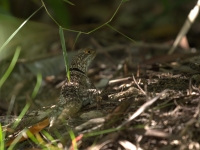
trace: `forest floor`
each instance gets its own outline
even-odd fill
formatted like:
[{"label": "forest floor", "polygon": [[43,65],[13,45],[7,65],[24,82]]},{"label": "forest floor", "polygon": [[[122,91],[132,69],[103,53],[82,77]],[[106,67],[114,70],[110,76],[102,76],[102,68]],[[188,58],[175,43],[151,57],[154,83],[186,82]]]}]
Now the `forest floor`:
[{"label": "forest floor", "polygon": [[[81,34],[76,42],[77,33],[69,32],[65,31],[65,38],[69,61],[74,54],[73,47],[75,51],[81,48],[91,47],[97,51],[97,55],[91,64],[88,71],[88,76],[98,89],[102,90],[101,95],[102,99],[98,105],[88,105],[81,109],[80,112],[68,119],[66,124],[62,124],[61,130],[56,133],[50,133],[47,126],[46,130],[53,138],[49,138],[44,131],[34,136],[43,138],[39,140],[40,144],[29,139],[15,145],[18,149],[40,149],[44,148],[57,149],[77,149],[99,150],[116,149],[121,150],[125,149],[152,150],[185,150],[187,149],[196,150],[200,149],[200,70],[199,33],[199,21],[191,28],[188,36],[183,38],[173,54],[168,54],[174,40],[185,20],[188,13],[195,3],[187,2],[170,4],[171,8],[169,12],[168,7],[158,1],[154,2],[143,3],[130,1],[125,3],[120,7],[119,11],[110,24],[115,27],[117,31],[106,26],[90,34]],[[0,115],[19,115],[26,103],[31,103],[30,111],[38,108],[55,104],[59,98],[60,90],[66,75],[61,46],[57,27],[39,24],[40,31],[34,31],[32,27],[28,37],[21,40],[27,44],[22,45],[22,52],[13,71],[10,76],[2,87],[0,93]],[[83,16],[76,16],[76,12],[82,4],[71,12],[77,20],[71,19],[79,25],[72,26],[76,30],[86,29],[89,31],[109,19],[118,6],[119,2],[115,0],[115,3],[106,2],[108,6],[101,17],[96,13],[91,15],[91,11],[100,10],[105,6],[97,5],[93,5],[93,7],[82,8]],[[35,98],[30,97],[35,86],[38,72],[42,74],[42,84]],[[10,62],[11,58],[7,58],[8,61],[2,61],[0,73],[2,75]],[[98,21],[91,25],[87,25],[87,19]],[[36,32],[38,39],[34,36],[33,32]],[[48,32],[40,32],[46,28]],[[97,4],[102,3],[97,0]],[[137,39],[135,43],[132,39]],[[180,16],[179,20],[176,19]],[[124,35],[120,34],[121,31]]]}]

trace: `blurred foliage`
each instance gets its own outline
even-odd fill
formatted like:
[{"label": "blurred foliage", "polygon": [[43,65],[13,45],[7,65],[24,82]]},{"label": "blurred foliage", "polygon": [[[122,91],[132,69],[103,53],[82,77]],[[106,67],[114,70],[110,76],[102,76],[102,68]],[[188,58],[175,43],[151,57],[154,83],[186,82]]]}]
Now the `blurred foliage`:
[{"label": "blurred foliage", "polygon": [[[42,5],[40,1],[38,0],[29,0],[31,1],[23,0],[14,0],[16,1],[8,0],[1,0],[0,3],[0,14],[5,14],[17,17],[17,18],[21,18],[25,19],[29,17],[34,11]],[[68,6],[70,2],[66,2],[62,0],[44,0],[44,2],[47,6],[50,11],[57,21],[64,27],[69,27],[70,23],[70,12],[68,11],[67,4]],[[44,9],[41,14],[36,14],[33,18],[34,20],[43,19],[41,20],[45,19],[42,13],[45,12]]]},{"label": "blurred foliage", "polygon": [[10,13],[10,2],[7,0],[1,0],[0,3],[0,13],[3,14]]},{"label": "blurred foliage", "polygon": [[[29,22],[22,27],[22,28],[15,36],[0,53],[1,53],[0,58],[0,60],[2,60],[13,54],[15,50],[15,47],[19,45],[22,46],[22,53],[21,58],[32,58],[33,56],[37,56],[39,50],[40,52],[40,56],[42,55],[42,51],[45,52],[45,49],[49,44],[50,43],[56,39],[55,35],[58,34],[56,30],[50,26],[49,25],[28,21]],[[23,21],[19,19],[9,16],[4,15],[0,15],[0,21],[1,19],[0,28],[1,35],[0,38],[0,45],[2,45],[13,32],[21,25]]]},{"label": "blurred foliage", "polygon": [[50,8],[47,9],[50,10],[48,9],[52,10],[54,15],[53,16],[62,27],[68,28],[70,24],[70,15],[66,4],[70,4],[68,3],[66,3],[62,0],[44,0],[45,4],[49,4],[48,5]]}]

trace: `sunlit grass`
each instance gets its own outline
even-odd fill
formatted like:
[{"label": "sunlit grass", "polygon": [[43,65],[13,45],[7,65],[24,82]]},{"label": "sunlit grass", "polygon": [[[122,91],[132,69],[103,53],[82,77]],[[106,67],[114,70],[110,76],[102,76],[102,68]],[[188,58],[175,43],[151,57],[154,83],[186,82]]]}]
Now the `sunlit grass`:
[{"label": "sunlit grass", "polygon": [[[15,66],[19,56],[20,55],[21,47],[17,47],[13,58],[8,68],[3,76],[1,77],[0,82],[0,89],[4,83],[9,76],[13,70]],[[4,150],[5,144],[4,142],[5,134],[2,130],[2,127],[0,123],[0,150]]]},{"label": "sunlit grass", "polygon": [[0,122],[0,150],[4,150],[5,145],[4,144],[5,133],[2,131],[2,127]]},{"label": "sunlit grass", "polygon": [[7,44],[8,46],[8,44],[19,31],[28,21],[29,19],[30,21],[30,18],[36,14],[43,6],[40,7],[40,8],[36,10],[33,14],[24,21],[13,33],[4,43],[0,48],[0,54],[1,52],[4,48]]},{"label": "sunlit grass", "polygon": [[1,77],[0,82],[0,89],[4,83],[11,73],[14,68],[15,65],[17,61],[20,54],[21,48],[22,47],[17,47],[13,58],[10,64],[10,65],[4,75]]},{"label": "sunlit grass", "polygon": [[43,74],[39,73],[37,75],[37,81],[33,91],[31,95],[31,97],[33,100],[36,96],[42,83],[42,75]]},{"label": "sunlit grass", "polygon": [[20,140],[21,139],[23,135],[22,134],[22,132],[26,132],[27,129],[24,129],[21,133],[21,134],[18,135],[11,144],[8,148],[8,150],[12,150]]},{"label": "sunlit grass", "polygon": [[[26,136],[30,138],[32,142],[33,141],[35,144],[39,145],[40,144],[39,140],[27,129],[23,129],[25,130],[22,130],[18,136],[14,139],[8,148],[8,150],[12,150],[20,140],[22,137]],[[43,145],[41,145],[39,146],[43,147]]]},{"label": "sunlit grass", "polygon": [[[5,73],[0,79],[0,89],[2,86],[5,82],[13,70],[19,57],[21,51],[21,47],[18,46],[15,51],[14,56],[8,68]],[[37,13],[42,7],[42,6],[37,10],[21,24],[5,42],[0,48],[0,53],[5,47],[19,31],[26,23],[29,19]],[[37,82],[35,87],[32,93],[31,98],[34,99],[38,92],[41,85],[42,79],[42,75],[39,73],[38,72],[37,78]],[[31,104],[27,103],[14,124],[13,127],[16,127],[19,123],[21,119],[25,114],[30,106],[30,105]],[[5,133],[2,131],[1,124],[0,126],[0,150],[3,150],[4,148],[4,137]],[[13,148],[20,139],[22,137],[18,136],[12,144],[8,149],[13,149]]]},{"label": "sunlit grass", "polygon": [[70,82],[70,76],[69,67],[67,54],[66,49],[65,40],[63,30],[61,26],[59,26],[59,33],[61,41],[62,48],[63,52],[64,60],[65,61],[66,73],[69,80]]},{"label": "sunlit grass", "polygon": [[75,135],[73,131],[69,128],[68,127],[68,132],[73,142],[73,149],[76,150],[77,150],[77,143],[75,139]]},{"label": "sunlit grass", "polygon": [[[0,79],[0,89],[4,83],[7,79],[13,70],[19,57],[21,51],[21,47],[17,47],[13,58],[8,68],[5,73]],[[9,42],[17,33],[28,20],[36,13],[39,9],[31,15],[27,20],[23,22],[19,28],[11,35],[8,39],[0,48],[0,53],[1,51]],[[31,98],[34,99],[37,94],[39,89],[41,85],[42,79],[42,75],[39,73],[37,76],[37,82],[35,87],[32,93]],[[15,128],[19,123],[21,119],[25,114],[30,106],[30,105],[31,104],[27,103],[21,113],[16,121],[13,126]],[[0,132],[1,137],[0,138],[3,138],[3,142],[4,140],[4,134],[1,129]],[[4,146],[4,144],[1,144],[1,148],[2,150]],[[10,149],[12,149],[13,145],[12,145]]]}]

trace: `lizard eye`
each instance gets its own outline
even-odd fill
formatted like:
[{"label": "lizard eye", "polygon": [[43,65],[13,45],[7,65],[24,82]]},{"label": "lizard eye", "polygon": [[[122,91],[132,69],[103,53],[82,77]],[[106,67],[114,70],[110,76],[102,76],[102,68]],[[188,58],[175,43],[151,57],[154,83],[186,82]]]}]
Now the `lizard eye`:
[{"label": "lizard eye", "polygon": [[90,54],[91,52],[92,51],[88,50],[87,53]]},{"label": "lizard eye", "polygon": [[89,48],[88,48],[84,50],[84,53],[89,55],[94,52],[93,51],[93,50]]}]

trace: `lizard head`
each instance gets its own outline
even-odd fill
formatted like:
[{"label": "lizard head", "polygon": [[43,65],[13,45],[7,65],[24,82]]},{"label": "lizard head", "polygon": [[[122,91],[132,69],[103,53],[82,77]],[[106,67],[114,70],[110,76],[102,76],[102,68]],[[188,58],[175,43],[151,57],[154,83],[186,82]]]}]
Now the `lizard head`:
[{"label": "lizard head", "polygon": [[86,73],[89,65],[90,65],[91,61],[95,58],[96,54],[96,51],[92,49],[88,48],[83,49],[79,50],[77,54],[72,58],[72,60],[71,64],[70,69],[77,69],[81,71],[82,72]]}]

